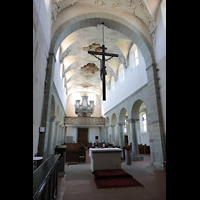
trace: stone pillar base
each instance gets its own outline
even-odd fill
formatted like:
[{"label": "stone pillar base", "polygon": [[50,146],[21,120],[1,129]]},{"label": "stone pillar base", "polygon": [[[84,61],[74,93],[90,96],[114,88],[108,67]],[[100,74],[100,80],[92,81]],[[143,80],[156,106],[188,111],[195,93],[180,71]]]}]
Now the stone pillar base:
[{"label": "stone pillar base", "polygon": [[144,159],[141,155],[137,154],[139,155],[132,155],[132,158],[131,156],[132,161],[140,161]]}]

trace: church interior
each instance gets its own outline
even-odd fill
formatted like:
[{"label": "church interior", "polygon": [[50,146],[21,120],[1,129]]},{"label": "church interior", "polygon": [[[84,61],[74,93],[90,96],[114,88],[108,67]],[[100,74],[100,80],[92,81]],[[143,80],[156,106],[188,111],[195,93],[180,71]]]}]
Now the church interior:
[{"label": "church interior", "polygon": [[[166,200],[166,0],[109,0],[105,1],[95,0],[33,0],[33,7],[33,199],[88,199],[139,199]],[[99,189],[94,173],[102,170],[122,170],[137,181],[141,184],[137,186],[118,186]]]}]

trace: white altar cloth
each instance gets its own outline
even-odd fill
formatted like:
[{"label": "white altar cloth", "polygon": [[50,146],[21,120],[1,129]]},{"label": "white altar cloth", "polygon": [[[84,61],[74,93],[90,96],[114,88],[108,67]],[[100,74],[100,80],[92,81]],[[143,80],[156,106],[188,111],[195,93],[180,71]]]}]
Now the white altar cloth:
[{"label": "white altar cloth", "polygon": [[117,169],[121,169],[121,157],[123,157],[123,150],[119,148],[90,148],[89,151],[89,155],[91,159],[91,169],[93,173],[96,170],[100,170]]}]

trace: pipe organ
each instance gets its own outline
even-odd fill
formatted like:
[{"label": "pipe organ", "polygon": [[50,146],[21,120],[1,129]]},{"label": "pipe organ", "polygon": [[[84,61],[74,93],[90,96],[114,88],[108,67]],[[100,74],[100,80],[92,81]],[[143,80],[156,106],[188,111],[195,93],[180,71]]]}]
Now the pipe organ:
[{"label": "pipe organ", "polygon": [[89,101],[90,103],[88,104],[88,96],[82,96],[82,104],[80,104],[80,100],[75,100],[75,112],[78,116],[79,117],[91,117],[92,113],[93,115],[94,109],[94,102],[93,100]]}]

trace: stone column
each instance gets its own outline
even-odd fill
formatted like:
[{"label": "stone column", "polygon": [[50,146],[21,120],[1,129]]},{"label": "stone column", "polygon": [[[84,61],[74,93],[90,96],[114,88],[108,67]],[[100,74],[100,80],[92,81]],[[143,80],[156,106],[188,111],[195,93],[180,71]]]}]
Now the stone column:
[{"label": "stone column", "polygon": [[48,148],[47,153],[48,151],[48,156],[51,155],[51,152],[53,140],[54,125],[54,124],[56,117],[55,116],[51,116],[50,119],[50,124],[49,135],[48,144]]},{"label": "stone column", "polygon": [[44,92],[42,116],[41,126],[44,127],[46,127],[46,131],[45,136],[44,138],[42,134],[40,138],[39,137],[38,151],[41,156],[43,156],[44,161],[47,157],[48,136],[49,130],[49,124],[51,113],[51,101],[50,101],[53,89],[53,85],[54,69],[55,61],[56,61],[54,53],[49,53],[49,54],[46,72],[46,78]]},{"label": "stone column", "polygon": [[146,68],[148,84],[148,90],[149,92],[147,110],[148,127],[149,137],[150,146],[151,158],[151,162],[154,166],[163,167],[163,162],[166,158],[166,146],[164,125],[163,121],[160,94],[159,88],[160,88],[158,80],[157,71],[159,69],[157,69],[155,64],[151,64],[150,66]]},{"label": "stone column", "polygon": [[114,129],[114,135],[115,133],[114,137],[115,145],[118,146],[119,146],[119,132],[117,128],[117,126],[115,126]]},{"label": "stone column", "polygon": [[59,126],[58,126],[60,121],[56,121],[55,124],[54,128],[55,126],[54,132],[53,143],[52,150],[52,154],[54,154],[56,143],[57,145],[57,138],[58,130]]},{"label": "stone column", "polygon": [[61,144],[62,130],[62,124],[59,124],[58,132],[57,137],[57,145],[60,146]]},{"label": "stone column", "polygon": [[65,136],[65,127],[66,126],[62,125],[62,133],[61,144],[65,143],[64,142]]},{"label": "stone column", "polygon": [[108,126],[105,126],[105,142],[108,143],[109,142],[108,137]]},{"label": "stone column", "polygon": [[113,145],[113,141],[115,146],[114,136],[115,138],[115,126],[114,125],[110,125],[111,131],[111,142]]},{"label": "stone column", "polygon": [[111,138],[112,140],[111,135],[111,127],[109,125],[108,130],[108,142],[111,143]]},{"label": "stone column", "polygon": [[[68,129],[66,125],[65,128],[65,138],[64,142],[67,143],[67,130],[68,132],[67,128]],[[89,131],[88,133],[88,138],[89,136]]]},{"label": "stone column", "polygon": [[98,142],[102,143],[100,142],[102,142],[101,131],[101,127],[99,127],[99,133]]},{"label": "stone column", "polygon": [[122,133],[124,133],[123,129],[124,129],[125,122],[119,122],[117,123],[118,127],[119,139],[119,146],[122,148],[124,145],[124,134]]},{"label": "stone column", "polygon": [[106,131],[105,133],[106,130],[104,126],[102,126],[100,127],[100,131],[101,143],[103,139],[106,143]]},{"label": "stone column", "polygon": [[131,119],[127,120],[130,122],[130,134],[132,138],[132,160],[135,161],[143,160],[143,157],[140,155],[139,154],[138,144],[137,135],[137,121],[140,119]]}]

